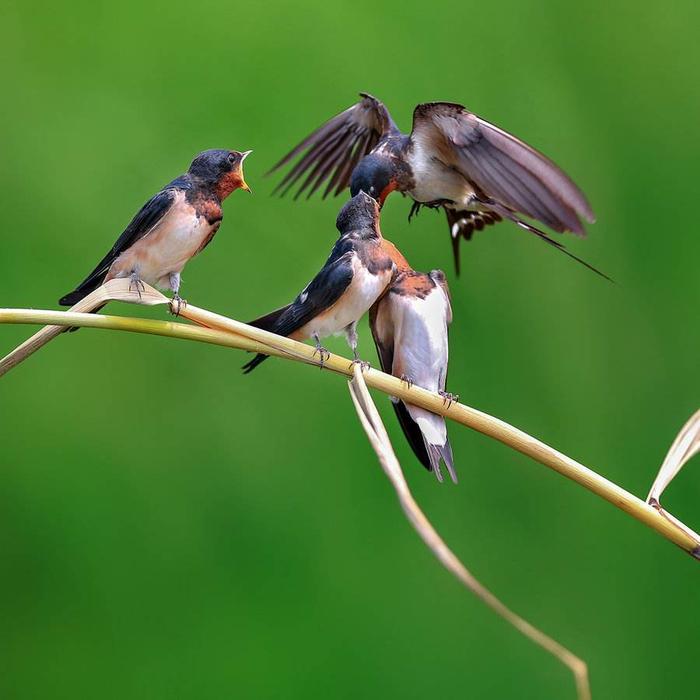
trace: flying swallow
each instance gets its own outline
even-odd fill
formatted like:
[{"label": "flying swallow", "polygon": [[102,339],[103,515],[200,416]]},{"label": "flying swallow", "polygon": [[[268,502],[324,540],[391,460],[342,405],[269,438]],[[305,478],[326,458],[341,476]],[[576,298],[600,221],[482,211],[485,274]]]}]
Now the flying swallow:
[{"label": "flying swallow", "polygon": [[442,208],[446,213],[457,275],[460,268],[460,239],[469,240],[475,231],[505,219],[510,220],[599,274],[606,276],[568,251],[560,243],[520,217],[533,219],[560,233],[568,231],[583,236],[585,232],[581,219],[594,222],[594,214],[584,194],[563,171],[545,156],[514,136],[475,115],[459,104],[438,102],[420,104],[414,109],[411,134],[405,134],[400,131],[383,103],[365,92],[361,100],[324,124],[304,139],[272,168],[271,173],[296,158],[296,162],[276,188],[284,194],[304,176],[295,198],[307,191],[307,199],[325,182],[324,198],[333,191],[335,196],[349,186],[353,195],[362,190],[376,198],[382,206],[390,192],[398,191],[414,200],[408,219],[423,207]]},{"label": "flying swallow", "polygon": [[[453,320],[448,287],[444,273],[437,269],[427,274],[413,270],[403,256],[396,250],[392,257],[397,267],[397,273],[386,293],[370,309],[370,326],[379,357],[382,370],[404,380],[410,388],[414,384],[430,391],[437,392],[450,402],[456,398],[445,391],[448,365],[448,326]],[[392,397],[392,402],[404,435],[418,459],[429,471],[433,471],[439,481],[443,480],[440,465],[442,460],[455,484],[457,479],[445,421],[443,417],[419,407]]]},{"label": "flying swallow", "polygon": [[[313,339],[322,364],[329,352],[320,344],[323,338],[344,333],[352,350],[356,363],[358,361],[356,324],[387,288],[395,272],[395,266],[386,248],[387,243],[380,232],[378,203],[366,193],[360,192],[344,205],[337,218],[336,225],[340,235],[322,269],[292,303],[251,322],[253,326],[298,340]],[[263,354],[259,354],[243,367],[247,374],[269,357]]]},{"label": "flying swallow", "polygon": [[245,159],[252,151],[208,150],[196,156],[186,173],[173,180],[148,201],[135,216],[110,250],[83,282],[74,290],[60,299],[58,304],[71,306],[109,280],[116,278],[129,278],[137,291],[143,282],[173,291],[175,301],[179,302],[180,274],[186,263],[209,244],[219,228],[223,217],[221,202],[236,189],[251,191],[245,181],[242,166]]}]

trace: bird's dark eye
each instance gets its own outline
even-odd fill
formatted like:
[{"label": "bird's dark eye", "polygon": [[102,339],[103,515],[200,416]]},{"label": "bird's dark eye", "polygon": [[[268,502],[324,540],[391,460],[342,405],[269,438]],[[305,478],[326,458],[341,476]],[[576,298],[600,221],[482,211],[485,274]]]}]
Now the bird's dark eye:
[{"label": "bird's dark eye", "polygon": [[232,153],[231,152],[228,156],[228,161],[231,165],[232,164],[235,162],[235,155]]}]

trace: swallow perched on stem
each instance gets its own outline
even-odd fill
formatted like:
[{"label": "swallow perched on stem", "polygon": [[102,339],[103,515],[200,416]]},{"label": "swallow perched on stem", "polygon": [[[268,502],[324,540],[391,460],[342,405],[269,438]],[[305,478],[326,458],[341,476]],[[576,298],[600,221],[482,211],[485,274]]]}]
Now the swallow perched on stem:
[{"label": "swallow perched on stem", "polygon": [[[315,342],[322,366],[329,353],[321,344],[321,339],[331,335],[345,334],[354,356],[354,362],[360,362],[357,350],[356,324],[387,288],[395,272],[395,266],[386,248],[387,243],[380,232],[378,203],[366,193],[360,192],[344,205],[337,218],[336,225],[340,235],[323,267],[292,303],[251,322],[253,326],[298,340],[312,338]],[[245,373],[249,373],[269,356],[259,354],[243,367]]]},{"label": "swallow perched on stem", "polygon": [[134,289],[140,291],[143,282],[172,291],[179,308],[180,274],[186,263],[209,244],[219,228],[223,217],[222,201],[236,189],[251,191],[245,181],[242,166],[245,159],[252,151],[206,150],[195,157],[186,173],[173,180],[148,201],[135,216],[110,250],[81,284],[74,290],[60,299],[58,304],[71,306],[106,282],[114,278],[130,278]]},{"label": "swallow perched on stem", "polygon": [[457,275],[460,269],[460,239],[469,240],[475,231],[505,219],[510,220],[599,274],[606,276],[565,249],[561,244],[521,217],[537,220],[557,232],[570,231],[581,236],[586,235],[581,219],[594,222],[594,214],[584,194],[563,171],[545,156],[514,136],[475,115],[459,104],[440,102],[419,104],[414,110],[412,132],[406,135],[400,131],[383,103],[366,93],[360,93],[362,99],[315,130],[278,162],[271,172],[298,158],[276,189],[284,194],[305,175],[295,198],[308,191],[307,199],[325,182],[324,198],[333,191],[335,196],[349,186],[353,195],[362,190],[376,198],[381,206],[391,192],[398,191],[414,200],[408,219],[423,207],[442,208],[446,213]]},{"label": "swallow perched on stem", "polygon": [[[401,253],[395,248],[392,257],[397,267],[397,274],[386,292],[370,309],[370,326],[379,357],[382,370],[404,380],[409,387],[416,385],[442,395],[446,402],[452,402],[458,398],[445,391],[448,366],[448,327],[453,319],[447,282],[443,272],[435,269],[428,274],[413,270]],[[445,419],[434,413],[392,397],[393,406],[406,439],[419,460],[429,471],[433,471],[439,481],[443,480],[440,464],[442,460],[455,484],[457,480]]]}]

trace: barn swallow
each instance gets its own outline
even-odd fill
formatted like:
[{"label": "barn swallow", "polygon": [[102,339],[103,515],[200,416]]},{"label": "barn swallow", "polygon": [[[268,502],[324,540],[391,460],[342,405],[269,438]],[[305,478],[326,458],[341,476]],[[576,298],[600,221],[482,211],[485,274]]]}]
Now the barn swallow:
[{"label": "barn swallow", "polygon": [[[413,270],[400,252],[396,250],[391,256],[397,267],[397,273],[386,293],[370,309],[370,326],[379,357],[382,370],[402,379],[410,388],[413,384],[442,395],[447,403],[457,398],[445,391],[448,365],[448,327],[453,319],[447,282],[443,271],[434,270],[428,274]],[[443,460],[454,483],[457,479],[445,421],[443,417],[419,407],[392,397],[392,402],[404,435],[418,459],[429,471],[433,471],[439,481],[443,480],[440,465]]]},{"label": "barn swallow", "polygon": [[555,231],[586,235],[581,218],[594,222],[594,214],[584,194],[563,171],[545,156],[514,136],[475,115],[459,104],[444,102],[423,103],[415,107],[411,134],[405,134],[400,131],[383,103],[366,93],[360,93],[362,99],[312,132],[273,167],[271,173],[296,158],[296,162],[276,188],[284,194],[305,175],[295,198],[307,191],[307,199],[327,180],[323,198],[333,191],[335,196],[349,186],[352,196],[362,190],[376,198],[381,206],[391,192],[398,191],[414,200],[408,219],[422,207],[441,208],[446,212],[457,275],[460,269],[460,239],[470,240],[475,231],[505,219],[510,220],[604,277],[605,275],[571,253],[547,234],[523,219],[521,215],[539,221]]},{"label": "barn swallow", "polygon": [[[321,339],[331,335],[345,334],[356,362],[360,362],[357,350],[356,324],[387,288],[395,272],[395,266],[386,249],[386,244],[379,227],[379,205],[373,198],[361,191],[344,205],[337,218],[336,225],[340,235],[322,269],[295,299],[292,303],[251,322],[253,326],[298,340],[313,338],[322,366],[329,353],[321,344]],[[249,373],[269,356],[259,354],[243,367],[245,373]]]},{"label": "barn swallow", "polygon": [[242,166],[245,159],[252,151],[206,150],[195,157],[186,173],[173,180],[148,201],[135,216],[110,250],[83,282],[74,290],[59,300],[60,305],[71,306],[109,280],[116,278],[130,278],[133,288],[138,291],[143,282],[172,291],[177,304],[183,303],[179,295],[180,275],[185,263],[209,244],[219,228],[223,217],[221,202],[236,189],[251,191],[245,181]]}]

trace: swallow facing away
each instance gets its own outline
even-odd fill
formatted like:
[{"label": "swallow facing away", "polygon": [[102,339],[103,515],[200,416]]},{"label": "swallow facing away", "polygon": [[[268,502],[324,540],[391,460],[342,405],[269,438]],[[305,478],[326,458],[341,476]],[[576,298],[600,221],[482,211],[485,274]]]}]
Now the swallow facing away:
[{"label": "swallow facing away", "polygon": [[[377,202],[366,193],[360,192],[344,205],[337,218],[336,225],[340,235],[322,269],[295,299],[292,303],[251,322],[253,326],[298,340],[313,338],[322,364],[329,354],[321,344],[321,338],[345,333],[356,362],[360,362],[357,350],[356,324],[383,293],[392,280],[396,269],[379,228],[379,207]],[[242,368],[248,374],[269,356],[258,354]]]},{"label": "swallow facing away", "polygon": [[538,221],[557,232],[570,231],[581,236],[586,235],[581,219],[594,222],[594,214],[584,194],[563,171],[545,156],[514,136],[475,115],[459,104],[438,102],[420,104],[414,109],[411,134],[405,134],[400,131],[383,103],[366,93],[360,93],[362,99],[312,132],[272,168],[271,173],[298,157],[276,189],[284,194],[305,175],[295,198],[307,191],[307,199],[325,182],[324,198],[333,191],[336,196],[349,185],[353,196],[362,189],[378,200],[381,207],[391,191],[398,191],[414,200],[408,219],[423,207],[442,208],[446,213],[457,275],[460,268],[460,239],[470,240],[474,232],[507,218],[604,277],[602,273],[574,255],[540,229],[524,220],[521,215]]},{"label": "swallow facing away", "polygon": [[[394,249],[393,259],[397,267],[397,273],[386,293],[370,309],[370,326],[379,357],[382,370],[402,379],[409,387],[414,384],[430,391],[437,392],[449,403],[457,398],[445,391],[448,366],[448,327],[453,319],[447,282],[443,272],[435,269],[428,274],[413,270],[400,252]],[[443,460],[454,483],[457,479],[444,417],[392,397],[393,406],[406,439],[419,460],[429,471],[433,471],[439,481],[443,480],[440,464]]]},{"label": "swallow facing away", "polygon": [[71,306],[112,278],[129,278],[135,291],[139,291],[143,282],[172,291],[177,304],[183,303],[179,296],[180,274],[186,263],[209,244],[219,228],[223,217],[222,201],[236,189],[251,191],[244,179],[242,164],[251,151],[207,150],[196,156],[186,173],[173,180],[148,201],[135,216],[110,250],[83,282],[74,290],[60,299],[58,304]]}]

